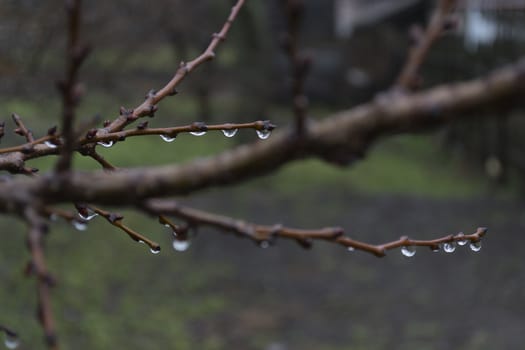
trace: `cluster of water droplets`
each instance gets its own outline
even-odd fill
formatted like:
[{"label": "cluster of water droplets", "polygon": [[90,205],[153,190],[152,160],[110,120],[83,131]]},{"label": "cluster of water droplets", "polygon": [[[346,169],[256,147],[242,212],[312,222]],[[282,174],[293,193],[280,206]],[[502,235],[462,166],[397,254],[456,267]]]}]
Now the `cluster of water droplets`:
[{"label": "cluster of water droplets", "polygon": [[[446,242],[441,245],[430,246],[433,252],[439,252],[442,247],[444,252],[449,253],[454,253],[458,246],[464,246],[469,243],[469,239],[458,239],[460,240],[450,242]],[[402,246],[401,249],[401,253],[406,257],[412,257],[416,254],[416,250],[414,246]],[[469,247],[471,251],[475,252],[479,252],[481,249],[481,240],[475,241],[470,241]],[[461,232],[457,237],[461,238],[465,235]]]},{"label": "cluster of water droplets", "polygon": [[[239,129],[232,126],[221,130],[225,137],[230,138],[234,137],[238,132]],[[270,137],[272,131],[268,128],[261,129],[256,129],[256,133],[259,138],[264,140]],[[177,136],[176,134],[172,135],[166,134],[159,134],[160,138],[164,141],[169,143],[174,142]],[[200,130],[190,131],[189,133],[194,136],[201,136],[206,135],[207,131],[204,126],[200,126],[201,128]],[[111,147],[113,143],[109,144],[106,144],[100,141],[99,144],[105,147]]]},{"label": "cluster of water droplets", "polygon": [[9,332],[5,332],[4,339],[4,344],[7,349],[17,349],[20,344],[20,340],[17,335]]}]

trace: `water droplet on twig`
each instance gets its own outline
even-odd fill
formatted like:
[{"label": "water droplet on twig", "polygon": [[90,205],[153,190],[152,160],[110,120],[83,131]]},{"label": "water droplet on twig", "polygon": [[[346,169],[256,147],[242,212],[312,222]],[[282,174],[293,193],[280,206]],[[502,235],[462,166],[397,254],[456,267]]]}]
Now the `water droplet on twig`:
[{"label": "water droplet on twig", "polygon": [[109,148],[113,146],[114,145],[114,141],[110,140],[106,141],[101,141],[97,142],[97,144],[102,146],[106,148]]},{"label": "water droplet on twig", "polygon": [[49,141],[45,141],[44,143],[47,147],[52,148],[52,149],[57,148],[57,147],[58,146],[53,143]]},{"label": "water droplet on twig", "polygon": [[202,131],[191,131],[190,134],[196,136],[202,136],[206,134],[207,132],[208,131],[204,131],[200,130]]},{"label": "water droplet on twig", "polygon": [[471,250],[475,252],[479,252],[481,249],[481,241],[477,241],[475,242],[471,242],[469,246]]},{"label": "water droplet on twig", "polygon": [[456,244],[453,242],[448,242],[443,244],[443,250],[447,253],[453,253],[456,249]]},{"label": "water droplet on twig", "polygon": [[20,341],[17,335],[15,334],[6,333],[5,335],[4,342],[5,347],[9,349],[16,349],[20,345]]},{"label": "water droplet on twig", "polygon": [[160,247],[152,247],[154,248],[150,248],[150,252],[153,254],[159,254],[161,250]]},{"label": "water droplet on twig", "polygon": [[348,246],[347,249],[348,252],[352,252],[355,251],[355,248],[351,246]]},{"label": "water droplet on twig", "polygon": [[89,221],[91,220],[98,215],[97,213],[90,208],[88,207],[87,207],[83,209],[85,211],[82,213],[80,212],[78,213],[79,217],[87,221]]},{"label": "water droplet on twig", "polygon": [[257,129],[256,131],[257,135],[260,139],[264,140],[269,138],[271,134],[271,130],[265,129],[259,130]]},{"label": "water droplet on twig", "polygon": [[229,138],[234,137],[238,131],[238,129],[223,129],[222,131],[225,136]]},{"label": "water droplet on twig", "polygon": [[76,220],[72,220],[71,223],[75,229],[79,231],[83,231],[87,230],[87,223]]},{"label": "water droplet on twig", "polygon": [[263,249],[265,249],[270,247],[270,242],[266,240],[264,240],[259,242],[259,247]]},{"label": "water droplet on twig", "polygon": [[412,257],[416,254],[416,250],[414,247],[410,246],[403,246],[401,249],[402,254],[406,257]]},{"label": "water droplet on twig", "polygon": [[[457,241],[457,244],[461,246],[463,246],[467,244],[468,242],[469,241],[465,239],[461,239]],[[465,235],[461,232],[456,236],[460,237],[464,237]]]},{"label": "water droplet on twig", "polygon": [[173,137],[163,134],[160,135],[160,136],[164,141],[169,143],[174,141],[176,138],[176,136],[173,136]]},{"label": "water droplet on twig", "polygon": [[180,240],[176,238],[174,238],[172,244],[174,250],[180,252],[186,251],[189,247],[191,243],[190,240]]}]

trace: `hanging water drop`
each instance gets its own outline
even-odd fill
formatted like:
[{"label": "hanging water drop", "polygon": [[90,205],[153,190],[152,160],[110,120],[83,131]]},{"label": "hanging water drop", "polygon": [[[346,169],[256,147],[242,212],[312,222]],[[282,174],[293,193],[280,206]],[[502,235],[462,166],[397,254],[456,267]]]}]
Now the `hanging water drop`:
[{"label": "hanging water drop", "polygon": [[[461,246],[463,246],[467,244],[468,242],[469,241],[465,239],[461,239],[457,241],[457,244]],[[465,236],[462,232],[457,235],[459,237],[463,237]]]},{"label": "hanging water drop", "polygon": [[151,249],[150,247],[150,252],[153,254],[159,254],[161,250],[160,247],[152,247]]},{"label": "hanging water drop", "polygon": [[20,341],[17,335],[16,334],[8,333],[6,332],[4,340],[4,344],[6,348],[11,349],[16,349],[20,345]]},{"label": "hanging water drop", "polygon": [[84,208],[82,213],[80,212],[78,212],[79,217],[87,221],[89,221],[91,220],[98,215],[97,213],[90,208],[89,207],[85,207],[87,208]]},{"label": "hanging water drop", "polygon": [[87,230],[87,223],[76,220],[72,220],[71,223],[74,227],[75,229],[79,231],[83,231]]},{"label": "hanging water drop", "polygon": [[109,140],[107,141],[101,141],[97,142],[97,144],[102,146],[106,148],[109,148],[113,146],[114,142],[115,141]]},{"label": "hanging water drop", "polygon": [[260,139],[264,140],[269,138],[271,134],[271,130],[265,129],[259,130],[257,129],[256,131],[257,135]]},{"label": "hanging water drop", "polygon": [[222,131],[225,136],[229,138],[234,137],[238,131],[238,129],[223,129]]},{"label": "hanging water drop", "polygon": [[347,249],[348,252],[352,252],[355,251],[355,248],[351,246],[348,246]]},{"label": "hanging water drop", "polygon": [[191,135],[198,136],[202,136],[206,134],[207,132],[208,131],[204,131],[200,130],[202,131],[194,131],[190,132]]},{"label": "hanging water drop", "polygon": [[406,257],[412,257],[416,254],[416,250],[414,247],[410,246],[403,246],[401,249],[402,254]]},{"label": "hanging water drop", "polygon": [[443,244],[443,250],[447,253],[453,253],[456,249],[456,244],[453,242],[448,242]]},{"label": "hanging water drop", "polygon": [[44,144],[48,147],[53,149],[58,147],[56,146],[58,145],[56,145],[49,141],[45,141]]},{"label": "hanging water drop", "polygon": [[146,243],[142,240],[141,240],[136,241],[140,244],[144,244]]},{"label": "hanging water drop", "polygon": [[260,248],[265,249],[270,247],[270,245],[269,241],[265,240],[264,240],[260,242],[259,245]]},{"label": "hanging water drop", "polygon": [[182,252],[187,250],[191,244],[189,240],[180,240],[176,238],[175,238],[172,243],[173,248],[175,251]]},{"label": "hanging water drop", "polygon": [[479,252],[481,249],[481,241],[477,241],[475,242],[471,242],[469,246],[471,250],[475,252]]},{"label": "hanging water drop", "polygon": [[174,141],[176,139],[176,135],[172,137],[165,134],[161,134],[160,136],[164,141],[169,143]]},{"label": "hanging water drop", "polygon": [[440,250],[440,246],[438,245],[434,245],[436,246],[431,246],[430,248],[432,252],[439,252]]}]

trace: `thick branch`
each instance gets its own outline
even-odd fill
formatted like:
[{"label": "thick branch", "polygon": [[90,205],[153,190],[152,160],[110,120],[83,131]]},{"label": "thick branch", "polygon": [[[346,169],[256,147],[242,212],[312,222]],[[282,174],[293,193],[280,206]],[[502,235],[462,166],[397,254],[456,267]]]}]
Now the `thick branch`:
[{"label": "thick branch", "polygon": [[52,175],[32,180],[16,179],[7,184],[0,184],[0,209],[6,211],[8,202],[20,191],[28,191],[48,202],[80,202],[114,204],[119,205],[128,204],[132,205],[146,198],[150,198],[185,194],[209,187],[234,183],[270,172],[290,161],[310,156],[316,156],[338,164],[346,164],[361,157],[365,151],[376,139],[391,134],[416,131],[426,127],[437,126],[453,120],[463,119],[489,108],[503,105],[507,107],[522,104],[517,95],[525,85],[525,60],[495,72],[485,78],[437,87],[426,92],[407,96],[384,96],[370,103],[342,112],[318,122],[311,122],[307,134],[299,140],[289,131],[278,132],[270,139],[239,147],[210,158],[200,159],[187,164],[143,169],[133,169],[109,174],[104,172],[74,173],[66,190],[57,185]]}]

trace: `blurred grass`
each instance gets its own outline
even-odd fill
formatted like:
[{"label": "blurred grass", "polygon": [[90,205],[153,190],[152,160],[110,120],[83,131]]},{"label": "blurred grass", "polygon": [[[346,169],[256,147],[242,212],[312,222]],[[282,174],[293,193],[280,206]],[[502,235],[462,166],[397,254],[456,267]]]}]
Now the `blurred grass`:
[{"label": "blurred grass", "polygon": [[[138,349],[158,348],[159,344],[174,349],[224,349],[226,341],[218,329],[199,329],[202,320],[222,317],[237,307],[232,300],[214,292],[214,287],[231,278],[232,267],[219,261],[200,261],[198,266],[194,266],[193,250],[183,254],[162,254],[153,257],[143,246],[137,245],[116,229],[98,219],[91,223],[89,232],[77,232],[65,224],[55,224],[48,245],[49,266],[60,278],[60,286],[54,293],[54,302],[61,335],[66,348],[87,349],[121,348]],[[372,148],[365,159],[348,168],[337,168],[313,159],[290,164],[274,174],[248,182],[229,192],[229,199],[238,198],[244,205],[234,215],[244,215],[250,210],[245,204],[253,191],[276,192],[285,197],[314,196],[324,189],[367,194],[391,193],[444,198],[477,196],[486,190],[486,183],[482,176],[464,167],[460,161],[443,152],[433,137],[426,135],[404,135],[388,139]],[[27,253],[20,254],[24,241],[24,226],[11,219],[4,219],[0,225],[11,238],[3,241],[0,251],[0,279],[5,285],[0,290],[0,323],[6,322],[21,333],[24,349],[41,348],[41,330],[34,318],[35,303],[33,283],[19,277],[27,258]],[[118,167],[149,166],[187,162],[197,158],[212,155],[234,146],[238,140],[225,138],[220,132],[210,132],[203,136],[179,135],[174,143],[165,143],[157,136],[131,138],[108,149],[98,147],[99,152]],[[26,101],[13,99],[2,105],[2,114],[18,112],[37,134],[42,134],[51,124],[40,115],[58,115],[58,102]],[[152,127],[191,122],[196,110],[195,104],[189,99],[168,99],[155,118],[148,121]],[[127,225],[169,247],[170,239],[153,219],[125,211]],[[114,101],[109,101],[104,93],[95,93],[86,98],[78,115],[90,116],[99,112],[109,119],[115,115]],[[381,342],[371,342],[370,329],[355,328],[352,349],[384,348]],[[76,155],[75,166],[86,170],[100,168],[91,159]],[[259,349],[272,340],[270,333],[250,338],[252,348]],[[28,165],[39,167],[43,172],[51,168],[55,158],[31,160]],[[246,139],[256,140],[255,134],[250,130],[241,130]],[[10,135],[2,145],[21,141],[17,135]],[[318,344],[318,349],[339,349]],[[307,210],[299,204],[291,210]],[[406,332],[428,332],[415,328]],[[328,206],[317,211],[331,210]],[[205,337],[195,336],[205,332]]]}]

